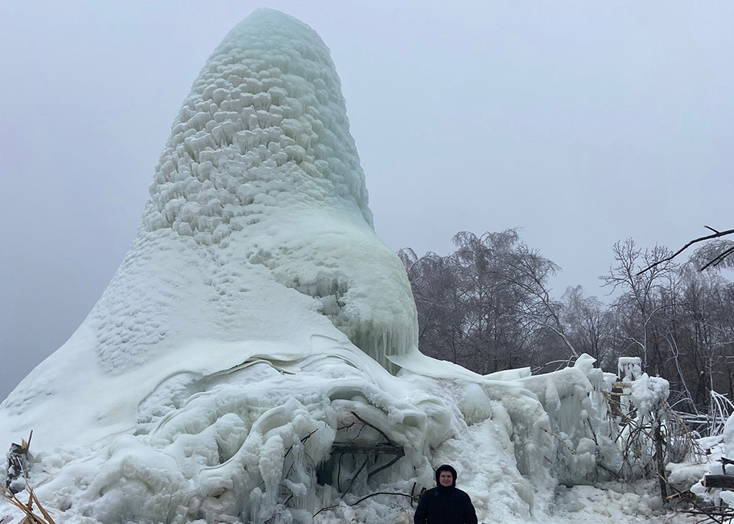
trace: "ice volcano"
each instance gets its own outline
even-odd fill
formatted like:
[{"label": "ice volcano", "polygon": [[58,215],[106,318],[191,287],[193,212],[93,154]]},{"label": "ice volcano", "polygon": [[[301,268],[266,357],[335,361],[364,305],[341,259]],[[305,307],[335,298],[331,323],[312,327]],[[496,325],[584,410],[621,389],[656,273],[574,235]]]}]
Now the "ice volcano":
[{"label": "ice volcano", "polygon": [[[307,357],[333,344],[352,354],[356,346],[383,366],[396,370],[386,356],[404,354],[417,343],[417,316],[401,261],[374,234],[363,173],[349,129],[340,83],[327,49],[316,33],[297,20],[272,10],[259,10],[235,27],[209,58],[175,120],[156,172],[138,235],[112,282],[76,334],[5,401],[4,412],[23,413],[23,426],[34,427],[36,407],[46,416],[58,416],[60,434],[36,437],[65,443],[90,424],[107,426],[99,435],[132,429],[138,402],[164,380],[180,372],[207,374],[236,366],[257,355],[285,361]],[[139,387],[139,397],[114,393]],[[61,406],[69,402],[79,407],[71,411]],[[57,398],[59,410],[47,409]]]},{"label": "ice volcano", "polygon": [[[158,165],[137,239],[102,297],[71,339],[26,377],[0,406],[0,443],[17,441],[34,429],[31,480],[60,522],[280,522],[343,521],[386,522],[411,508],[405,496],[377,496],[352,509],[349,497],[364,496],[381,489],[409,494],[432,485],[432,466],[451,461],[460,472],[460,485],[471,494],[480,516],[525,519],[540,515],[555,483],[551,474],[561,448],[579,452],[556,475],[582,479],[593,468],[594,450],[585,428],[597,419],[589,394],[601,375],[588,362],[555,375],[532,377],[524,370],[484,378],[452,365],[427,359],[417,352],[417,319],[409,284],[401,262],[374,234],[364,181],[337,76],[327,48],[315,32],[292,17],[260,9],[234,28],[209,58],[178,115]],[[565,437],[562,448],[548,435],[547,429]]]}]

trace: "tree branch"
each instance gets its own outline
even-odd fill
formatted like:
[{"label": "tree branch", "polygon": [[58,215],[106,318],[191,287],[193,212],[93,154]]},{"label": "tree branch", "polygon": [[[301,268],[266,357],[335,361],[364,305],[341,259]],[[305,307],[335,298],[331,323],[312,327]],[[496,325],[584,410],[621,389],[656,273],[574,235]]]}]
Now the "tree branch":
[{"label": "tree branch", "polygon": [[363,424],[370,427],[376,431],[385,438],[388,444],[395,446],[395,445],[387,435],[387,434],[379,428],[374,425],[369,423],[360,417],[355,411],[349,412],[358,420]]},{"label": "tree branch", "polygon": [[[692,245],[696,243],[732,234],[734,234],[734,229],[731,229],[723,231],[718,231],[708,226],[703,227],[715,232],[713,234],[697,238],[690,241],[677,251],[671,255],[652,264],[637,273],[638,276],[655,267],[663,263],[670,261],[680,254]],[[734,248],[726,251],[724,257],[734,251]],[[711,265],[713,263],[710,262],[700,270],[702,271]],[[723,258],[720,254],[718,258]]]},{"label": "tree branch", "polygon": [[703,266],[700,271],[704,270],[710,266],[716,267],[730,254],[734,253],[734,246],[723,252]]}]

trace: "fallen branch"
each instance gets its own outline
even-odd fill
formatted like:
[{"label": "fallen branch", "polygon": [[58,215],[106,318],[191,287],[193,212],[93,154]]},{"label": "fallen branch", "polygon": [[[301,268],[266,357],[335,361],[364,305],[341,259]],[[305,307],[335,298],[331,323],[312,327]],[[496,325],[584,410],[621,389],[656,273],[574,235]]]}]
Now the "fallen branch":
[{"label": "fallen branch", "polygon": [[[393,495],[407,497],[413,501],[417,498],[416,496],[400,492],[376,492],[361,498],[355,502],[347,506],[351,507],[357,505],[365,500],[375,496],[382,495]],[[323,507],[312,516],[314,517],[321,513],[321,512],[339,507],[339,504]]]},{"label": "fallen branch", "polygon": [[404,448],[389,444],[366,446],[356,445],[349,443],[339,443],[335,442],[332,446],[331,453],[354,454],[383,454],[404,456]]},{"label": "fallen branch", "polygon": [[369,456],[367,456],[362,464],[356,472],[352,477],[350,481],[349,485],[344,493],[345,494],[349,493],[351,490],[359,475],[366,466],[369,460]]},{"label": "fallen branch", "polygon": [[355,411],[351,411],[352,415],[363,424],[370,427],[376,431],[385,438],[388,444],[395,445],[387,435],[379,428],[374,425],[369,423],[360,417]]},{"label": "fallen branch", "polygon": [[[696,501],[696,497],[692,492],[688,491],[682,492],[669,482],[667,478],[661,476],[661,478],[676,494],[669,496],[664,499],[669,502],[676,498],[690,502],[694,506],[695,510],[676,510],[680,512],[697,515],[704,515],[718,524],[723,524],[724,520],[724,515],[716,510],[710,510],[699,505]],[[720,520],[715,517],[722,517]]]},{"label": "fallen branch", "polygon": [[734,489],[734,476],[730,475],[712,475],[708,474],[710,475],[705,475],[702,484],[703,487],[710,488],[715,488]]},{"label": "fallen branch", "polygon": [[372,471],[368,473],[368,479],[371,478],[381,471],[390,467],[400,460],[404,456],[404,452],[401,448],[401,453],[394,457],[391,461]]},{"label": "fallen branch", "polygon": [[[702,515],[707,517],[712,520],[718,524],[724,524],[724,520],[728,518],[730,521],[734,516],[734,511],[718,510],[714,511],[688,510],[679,510],[680,513],[695,515]],[[719,519],[714,517],[722,517]]]}]

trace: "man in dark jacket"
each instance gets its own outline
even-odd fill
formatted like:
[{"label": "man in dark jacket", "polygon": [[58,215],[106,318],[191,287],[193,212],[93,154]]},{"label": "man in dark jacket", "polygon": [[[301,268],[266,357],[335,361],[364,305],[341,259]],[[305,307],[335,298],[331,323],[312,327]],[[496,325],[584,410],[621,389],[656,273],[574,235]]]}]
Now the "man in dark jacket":
[{"label": "man in dark jacket", "polygon": [[475,510],[468,495],[463,491],[455,487],[457,475],[455,469],[449,465],[441,465],[436,472],[436,479],[437,487],[426,491],[421,498],[414,516],[414,524],[478,524]]}]

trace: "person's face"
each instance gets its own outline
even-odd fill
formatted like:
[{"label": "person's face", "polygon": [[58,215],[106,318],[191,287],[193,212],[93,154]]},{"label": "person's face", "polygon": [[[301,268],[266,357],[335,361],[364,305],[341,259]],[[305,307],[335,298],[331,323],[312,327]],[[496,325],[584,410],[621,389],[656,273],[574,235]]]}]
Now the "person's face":
[{"label": "person's face", "polygon": [[453,477],[450,471],[441,471],[440,474],[439,478],[439,482],[441,486],[448,487],[452,485],[453,481]]}]

